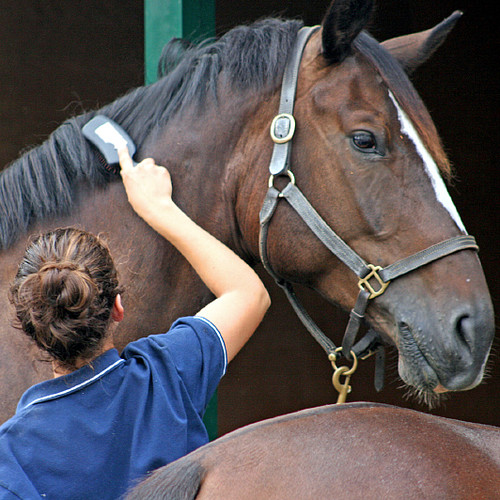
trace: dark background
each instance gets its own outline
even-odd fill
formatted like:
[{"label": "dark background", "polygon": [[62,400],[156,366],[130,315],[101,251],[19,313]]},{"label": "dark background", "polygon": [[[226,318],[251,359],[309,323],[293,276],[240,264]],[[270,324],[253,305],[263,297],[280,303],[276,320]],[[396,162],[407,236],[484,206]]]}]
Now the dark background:
[{"label": "dark background", "polygon": [[[25,148],[39,143],[68,116],[106,103],[143,82],[143,2],[138,0],[43,0],[3,0],[0,21],[0,164],[4,166]],[[371,31],[379,40],[429,28],[457,9],[466,12],[440,51],[412,78],[429,109],[456,170],[457,178],[450,191],[469,233],[475,235],[481,248],[481,257],[496,309],[499,305],[498,175],[497,170],[499,95],[497,72],[499,48],[492,1],[456,0],[380,0]],[[219,389],[219,424],[221,433],[260,419],[307,407],[334,402],[336,395],[331,385],[331,368],[323,352],[303,329],[280,291],[261,273],[269,287],[273,301],[272,310],[253,338],[231,365]],[[216,6],[216,26],[219,34],[236,25],[270,15],[303,18],[307,24],[319,24],[329,2],[319,0],[279,2],[264,0],[241,2],[218,0]],[[471,391],[454,395],[433,413],[471,421],[500,425],[500,372],[497,334],[496,349],[491,358],[489,377],[481,386]],[[405,390],[397,376],[397,356],[390,352],[385,390],[375,394],[372,383],[373,360],[363,362],[352,380],[353,391],[349,399],[378,401],[425,410],[422,406],[404,398]],[[339,342],[346,323],[346,316],[314,295],[303,291],[302,295],[310,312],[334,339]]]}]

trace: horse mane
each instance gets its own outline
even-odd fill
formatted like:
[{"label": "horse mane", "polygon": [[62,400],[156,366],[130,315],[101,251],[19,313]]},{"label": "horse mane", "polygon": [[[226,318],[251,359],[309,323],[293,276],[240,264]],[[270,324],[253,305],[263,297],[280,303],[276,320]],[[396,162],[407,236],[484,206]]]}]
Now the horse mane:
[{"label": "horse mane", "polygon": [[[252,90],[264,90],[274,88],[281,81],[287,55],[302,25],[301,21],[270,18],[245,26],[235,27],[218,40],[203,43],[198,46],[184,45],[175,39],[166,50],[160,64],[159,72],[162,78],[153,84],[135,89],[98,111],[119,123],[129,134],[137,145],[141,145],[152,131],[163,126],[175,113],[181,113],[189,106],[203,107],[208,101],[217,102],[217,88],[219,76],[222,72],[234,91],[242,93]],[[8,248],[36,220],[70,212],[78,183],[85,182],[92,186],[102,186],[116,178],[116,174],[108,170],[99,162],[96,152],[83,137],[80,128],[98,112],[93,111],[66,121],[52,133],[46,141],[21,156],[0,173],[0,249]]]},{"label": "horse mane", "polygon": [[411,83],[406,73],[400,64],[386,49],[367,33],[363,30],[354,41],[355,48],[367,57],[369,61],[380,75],[416,128],[424,144],[443,175],[449,180],[452,174],[450,162],[443,148],[442,143],[433,121],[423,102]]},{"label": "horse mane", "polygon": [[[98,111],[119,123],[127,131],[137,145],[141,145],[153,130],[160,130],[176,114],[180,114],[193,107],[199,111],[209,103],[217,103],[221,74],[233,93],[243,94],[250,91],[271,91],[280,84],[288,54],[302,25],[302,21],[268,18],[247,26],[243,25],[232,29],[218,40],[205,42],[195,46],[177,39],[172,40],[165,48],[159,64],[159,80],[153,84],[134,89]],[[69,119],[54,131],[45,142],[27,152],[0,173],[0,250],[7,248],[36,221],[47,217],[69,213],[74,201],[77,186],[83,182],[95,187],[104,185],[117,178],[116,172],[105,169],[96,152],[82,136],[81,127],[97,113],[97,110]],[[388,52],[366,33],[362,31],[355,41],[355,47],[364,54],[380,74],[416,127],[428,149],[445,175],[449,175],[450,167],[434,125],[425,107],[402,68]]]}]

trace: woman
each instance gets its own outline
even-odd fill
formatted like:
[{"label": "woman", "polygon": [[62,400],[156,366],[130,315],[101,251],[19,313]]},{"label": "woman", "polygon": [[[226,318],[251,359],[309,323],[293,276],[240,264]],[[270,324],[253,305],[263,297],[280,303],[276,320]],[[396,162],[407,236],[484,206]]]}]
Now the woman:
[{"label": "woman", "polygon": [[147,158],[134,168],[127,150],[120,152],[121,173],[129,201],[134,209],[147,223],[168,240],[185,256],[216,298],[193,317],[178,319],[166,334],[152,335],[129,344],[120,356],[113,345],[113,330],[124,317],[116,271],[105,243],[91,234],[75,229],[60,229],[40,236],[28,247],[11,289],[11,296],[20,328],[51,356],[54,378],[33,386],[21,398],[16,414],[0,428],[0,498],[99,499],[118,498],[147,473],[185,454],[208,441],[202,415],[226,367],[256,329],[269,305],[269,295],[253,270],[229,249],[190,220],[172,201],[170,177],[167,170]]}]

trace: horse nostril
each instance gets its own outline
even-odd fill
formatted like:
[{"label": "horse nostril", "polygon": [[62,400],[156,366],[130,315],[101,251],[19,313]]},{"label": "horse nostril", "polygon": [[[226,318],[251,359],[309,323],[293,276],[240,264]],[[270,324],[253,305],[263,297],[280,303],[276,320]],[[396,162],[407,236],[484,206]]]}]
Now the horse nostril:
[{"label": "horse nostril", "polygon": [[455,330],[458,337],[468,349],[470,351],[472,348],[472,341],[474,333],[474,321],[471,316],[467,314],[463,314],[458,318],[456,322],[456,326]]}]

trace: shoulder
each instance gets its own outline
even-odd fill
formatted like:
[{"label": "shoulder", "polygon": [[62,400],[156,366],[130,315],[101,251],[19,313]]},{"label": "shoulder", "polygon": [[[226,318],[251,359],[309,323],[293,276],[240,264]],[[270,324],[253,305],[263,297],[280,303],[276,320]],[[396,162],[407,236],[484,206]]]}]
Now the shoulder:
[{"label": "shoulder", "polygon": [[224,341],[220,333],[214,324],[201,316],[181,317],[174,322],[169,330],[165,333],[151,335],[133,342],[124,349],[122,356],[126,359],[137,356],[166,356],[178,360],[186,356],[191,357],[196,356],[197,353],[203,357],[219,357],[222,363],[224,372],[227,365],[227,355]]},{"label": "shoulder", "polygon": [[183,394],[180,398],[196,409],[196,413],[202,414],[221,378],[225,373],[227,365],[227,356],[225,346],[221,336],[216,327],[209,321],[204,318],[196,316],[180,318],[175,322],[166,334],[152,335],[129,344],[122,355],[135,370],[140,370],[153,380],[171,384],[172,390],[169,395],[174,398],[174,393]]},{"label": "shoulder", "polygon": [[196,402],[196,407],[203,409],[207,402],[207,395],[211,395],[226,371],[228,361],[224,343],[216,327],[209,321],[204,318],[197,316],[179,318],[172,326],[169,331],[163,334],[151,335],[131,343],[124,349],[122,356],[127,362],[127,370],[129,374],[133,373],[144,380],[148,380],[170,385],[190,395],[191,400]]},{"label": "shoulder", "polygon": [[194,342],[199,342],[202,347],[213,346],[221,349],[225,359],[227,361],[226,347],[222,336],[217,327],[209,320],[201,316],[194,316],[192,317],[183,317],[174,322],[168,333],[174,333],[180,337],[188,338]]}]

